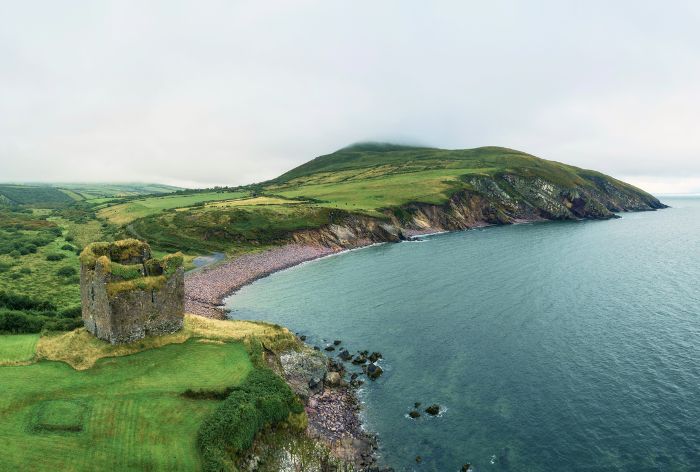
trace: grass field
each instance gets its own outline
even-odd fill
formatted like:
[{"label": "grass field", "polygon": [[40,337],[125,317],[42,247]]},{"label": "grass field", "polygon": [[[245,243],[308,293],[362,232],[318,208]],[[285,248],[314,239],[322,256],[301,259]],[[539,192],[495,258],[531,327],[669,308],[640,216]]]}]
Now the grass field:
[{"label": "grass field", "polygon": [[[39,248],[36,253],[24,255],[17,259],[6,256],[0,256],[0,263],[11,265],[4,273],[0,273],[0,290],[3,290],[51,301],[58,307],[66,307],[75,305],[80,303],[80,298],[78,281],[79,263],[78,257],[74,251],[60,249],[67,243],[64,238],[59,237],[47,245]],[[59,269],[70,266],[76,273],[72,276],[57,276]],[[57,261],[47,260],[48,254],[60,254],[63,258]]]},{"label": "grass field", "polygon": [[22,334],[18,335],[0,335],[0,365],[25,362],[31,360],[34,356],[39,336],[38,334]]},{"label": "grass field", "polygon": [[199,192],[188,194],[179,194],[168,196],[163,196],[149,197],[107,207],[99,210],[98,216],[107,220],[111,223],[118,225],[125,225],[137,219],[152,215],[165,210],[186,207],[204,202],[217,201],[242,198],[249,194],[246,192]]},{"label": "grass field", "polygon": [[[64,363],[44,361],[32,365],[0,368],[0,435],[3,439],[3,452],[0,456],[0,470],[72,471],[113,470],[190,471],[199,469],[200,460],[195,442],[197,430],[202,420],[214,411],[219,402],[185,399],[179,395],[187,389],[220,389],[241,383],[253,367],[244,346],[239,343],[205,343],[194,339],[182,344],[173,344],[127,356],[100,359],[92,369],[77,371]],[[27,345],[17,349],[8,346],[6,337],[0,337],[0,352],[27,352]]]}]

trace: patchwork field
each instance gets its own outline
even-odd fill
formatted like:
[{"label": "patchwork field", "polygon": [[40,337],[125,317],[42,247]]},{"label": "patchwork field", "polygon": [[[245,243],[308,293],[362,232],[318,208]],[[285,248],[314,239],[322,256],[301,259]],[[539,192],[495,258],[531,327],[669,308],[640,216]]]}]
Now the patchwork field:
[{"label": "patchwork field", "polygon": [[[173,344],[127,356],[99,359],[92,369],[77,371],[65,363],[45,361],[26,366],[0,367],[0,435],[3,439],[3,453],[0,457],[0,470],[73,471],[104,470],[195,470],[199,468],[200,460],[195,441],[198,429],[203,419],[217,408],[218,402],[206,400],[189,400],[179,395],[187,389],[219,389],[240,384],[253,368],[245,347],[239,343],[205,343],[193,339],[182,344]],[[0,341],[0,356],[29,357],[37,336],[1,336]]]},{"label": "patchwork field", "polygon": [[235,192],[202,192],[164,196],[149,197],[141,199],[132,200],[128,202],[100,209],[98,213],[98,217],[108,220],[110,223],[118,225],[125,225],[137,219],[158,213],[164,210],[186,207],[206,202],[215,201],[219,201],[242,198],[249,194],[246,192]]}]

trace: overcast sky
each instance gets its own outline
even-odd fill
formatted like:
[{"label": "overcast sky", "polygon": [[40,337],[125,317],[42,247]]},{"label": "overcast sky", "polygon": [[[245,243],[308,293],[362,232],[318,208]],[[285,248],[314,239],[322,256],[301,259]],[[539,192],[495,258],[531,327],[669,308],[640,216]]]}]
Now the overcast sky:
[{"label": "overcast sky", "polygon": [[318,155],[328,153],[353,142],[369,140],[409,142],[451,149],[495,145],[519,149],[546,158],[602,171],[657,193],[700,192],[700,2],[660,1],[339,1],[64,1],[0,0],[0,181],[152,181],[190,186],[246,184],[271,178]]}]

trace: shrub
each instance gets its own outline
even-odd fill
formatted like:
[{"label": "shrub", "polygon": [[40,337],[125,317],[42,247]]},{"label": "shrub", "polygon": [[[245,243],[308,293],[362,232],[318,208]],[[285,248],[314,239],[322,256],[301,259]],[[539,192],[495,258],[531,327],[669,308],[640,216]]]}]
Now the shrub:
[{"label": "shrub", "polygon": [[62,250],[71,251],[75,251],[76,249],[73,245],[69,244],[64,244],[61,248]]},{"label": "shrub", "polygon": [[39,317],[29,313],[11,310],[0,309],[0,332],[16,334],[23,333],[31,333],[40,332],[43,326],[43,320]]},{"label": "shrub", "polygon": [[32,272],[31,268],[27,267],[23,267],[18,271],[22,274],[26,275],[30,275]]},{"label": "shrub", "polygon": [[73,242],[75,239],[73,235],[69,234],[64,237],[65,241],[69,242]]},{"label": "shrub", "polygon": [[56,307],[50,302],[36,299],[26,296],[3,291],[0,291],[0,308],[4,307],[15,310],[26,310],[49,311],[55,311]]},{"label": "shrub", "polygon": [[56,273],[58,276],[63,277],[69,277],[74,276],[77,274],[77,270],[73,267],[69,266],[64,266],[59,269]]},{"label": "shrub", "polygon": [[20,251],[16,249],[10,252],[9,255],[14,258],[19,258],[21,255]]},{"label": "shrub", "polygon": [[231,393],[221,404],[213,414],[205,419],[198,430],[197,445],[202,455],[204,472],[226,470],[231,463],[232,456],[248,449],[252,444],[256,434],[266,425],[278,423],[289,418],[291,414],[303,413],[303,406],[285,382],[268,368],[257,368],[251,372],[241,385],[232,389]]},{"label": "shrub", "polygon": [[67,256],[63,255],[65,254],[57,253],[46,254],[46,260],[49,261],[59,261],[65,258]]}]

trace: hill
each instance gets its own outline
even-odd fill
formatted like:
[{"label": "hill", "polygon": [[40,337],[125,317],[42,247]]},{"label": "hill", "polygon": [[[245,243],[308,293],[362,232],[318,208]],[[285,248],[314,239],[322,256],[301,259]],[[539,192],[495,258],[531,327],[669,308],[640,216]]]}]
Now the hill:
[{"label": "hill", "polygon": [[[192,253],[222,251],[231,254],[299,240],[337,247],[353,246],[361,239],[373,241],[394,240],[418,232],[462,229],[485,224],[505,224],[520,221],[596,218],[612,218],[616,212],[662,208],[662,204],[648,193],[601,173],[542,159],[520,151],[498,147],[452,150],[379,143],[360,143],[316,158],[269,181],[239,190],[249,193],[240,197],[222,195],[211,201],[176,209],[170,196],[160,198],[158,204],[129,214],[128,206],[102,209],[99,214],[115,222],[128,222],[128,232],[166,250],[181,250]],[[341,237],[336,232],[338,226],[349,229],[353,236]]]}]

